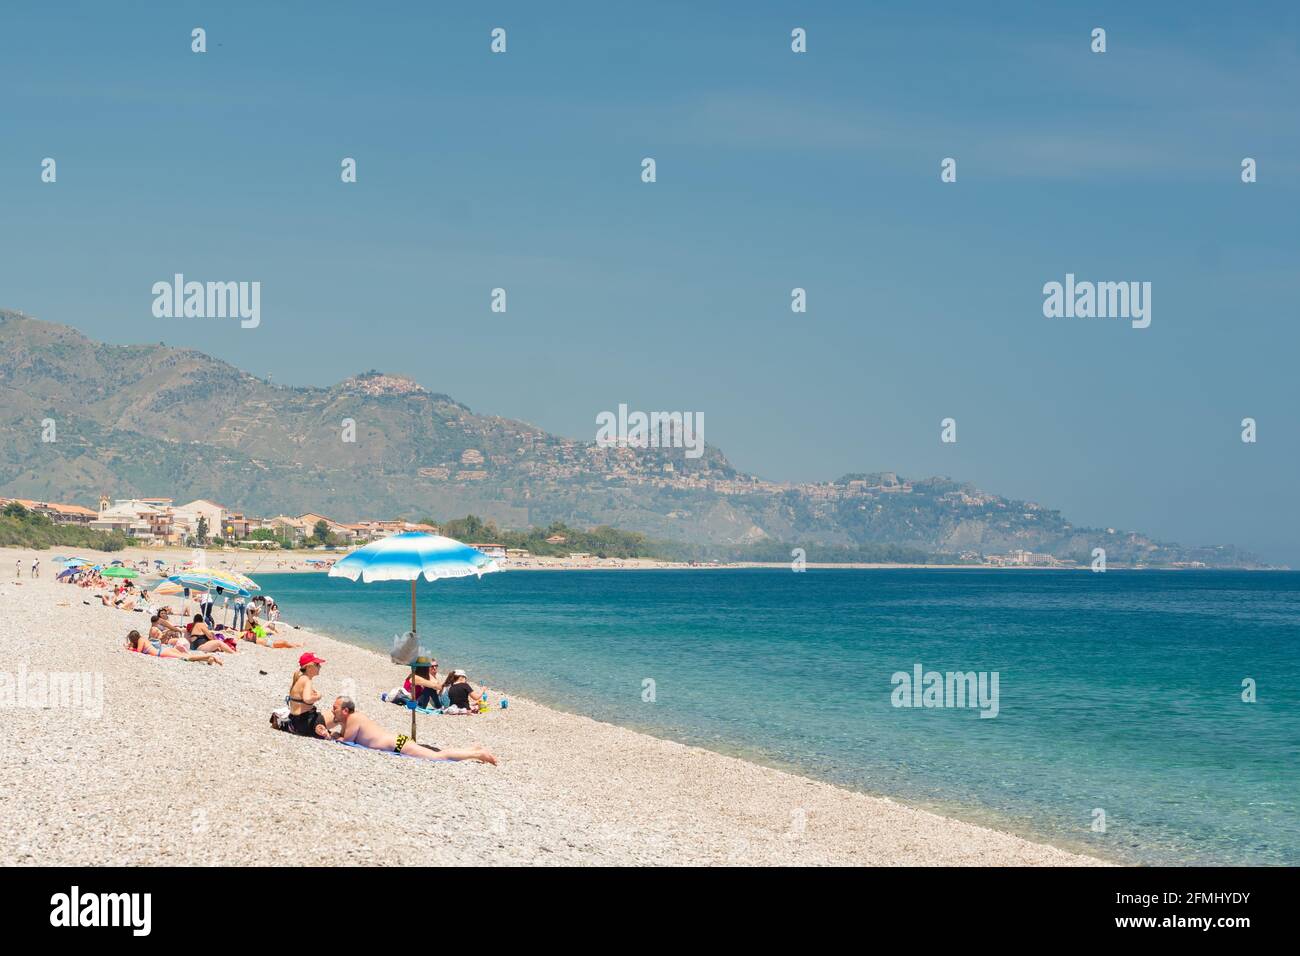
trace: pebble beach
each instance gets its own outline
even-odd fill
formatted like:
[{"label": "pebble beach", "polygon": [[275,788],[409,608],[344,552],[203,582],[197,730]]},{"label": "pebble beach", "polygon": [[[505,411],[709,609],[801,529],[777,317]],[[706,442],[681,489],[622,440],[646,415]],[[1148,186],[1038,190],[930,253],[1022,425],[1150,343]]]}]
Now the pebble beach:
[{"label": "pebble beach", "polygon": [[[1102,861],[750,762],[544,707],[501,688],[511,706],[476,716],[419,715],[419,742],[448,747],[484,744],[501,764],[426,762],[297,737],[270,728],[268,715],[283,702],[299,651],[242,644],[218,666],[132,654],[123,649],[127,630],[148,628],[147,615],[101,606],[95,591],[54,583],[45,553],[43,578],[13,580],[16,550],[0,552],[0,620],[0,696],[8,739],[0,752],[0,865],[977,865],[1095,865]],[[356,698],[361,710],[396,732],[409,731],[409,712],[378,699],[401,678],[397,668],[377,653],[292,626],[292,608],[283,608],[282,633],[328,661],[316,683],[327,702],[344,692]],[[76,675],[81,694],[56,693],[60,675]]]}]

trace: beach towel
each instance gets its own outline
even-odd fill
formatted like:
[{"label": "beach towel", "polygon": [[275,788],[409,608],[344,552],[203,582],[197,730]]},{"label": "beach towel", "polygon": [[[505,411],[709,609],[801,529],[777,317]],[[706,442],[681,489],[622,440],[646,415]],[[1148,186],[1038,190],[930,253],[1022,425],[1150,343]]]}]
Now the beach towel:
[{"label": "beach towel", "polygon": [[[423,758],[415,757],[390,750],[380,751],[354,742],[336,741],[344,746],[374,753],[382,753],[387,755],[409,759],[423,760]],[[426,762],[436,762],[434,761],[423,761]]]}]

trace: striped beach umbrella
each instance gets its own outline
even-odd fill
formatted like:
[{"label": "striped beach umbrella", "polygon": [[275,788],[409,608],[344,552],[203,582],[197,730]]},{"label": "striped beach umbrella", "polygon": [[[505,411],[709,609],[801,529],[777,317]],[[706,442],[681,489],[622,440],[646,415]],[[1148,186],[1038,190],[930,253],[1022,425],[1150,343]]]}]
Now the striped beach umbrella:
[{"label": "striped beach umbrella", "polygon": [[223,576],[206,571],[188,570],[167,577],[167,581],[191,590],[213,592],[218,590],[239,596],[248,597],[252,593],[236,582]]},{"label": "striped beach umbrella", "polygon": [[[365,583],[395,580],[410,580],[412,636],[416,633],[416,581],[422,577],[430,583],[443,578],[477,576],[501,570],[496,561],[474,548],[450,538],[419,532],[406,532],[378,540],[347,555],[330,568],[328,576],[346,578],[354,582],[359,578]],[[416,740],[415,710],[411,708],[411,739]]]}]

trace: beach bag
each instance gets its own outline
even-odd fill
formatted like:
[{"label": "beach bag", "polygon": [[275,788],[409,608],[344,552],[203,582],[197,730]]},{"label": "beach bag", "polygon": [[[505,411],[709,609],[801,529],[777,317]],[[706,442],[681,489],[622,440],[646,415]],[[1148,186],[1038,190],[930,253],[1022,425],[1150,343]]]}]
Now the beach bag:
[{"label": "beach bag", "polygon": [[390,655],[390,659],[394,664],[409,665],[419,654],[418,638],[414,632],[408,632],[395,638]]},{"label": "beach bag", "polygon": [[287,706],[276,709],[272,713],[270,719],[271,726],[278,730],[288,730],[290,713],[289,708]]}]

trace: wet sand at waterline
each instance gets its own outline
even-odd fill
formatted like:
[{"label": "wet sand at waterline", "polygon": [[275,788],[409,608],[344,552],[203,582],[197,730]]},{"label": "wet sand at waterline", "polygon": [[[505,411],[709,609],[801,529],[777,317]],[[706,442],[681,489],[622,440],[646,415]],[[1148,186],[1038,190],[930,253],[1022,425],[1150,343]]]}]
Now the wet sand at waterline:
[{"label": "wet sand at waterline", "polygon": [[[295,737],[269,727],[268,714],[283,702],[299,652],[242,644],[220,667],[130,654],[123,647],[127,630],[147,627],[146,615],[102,607],[93,591],[51,582],[48,566],[41,580],[12,580],[12,567],[0,567],[0,670],[8,686],[1,697],[7,740],[0,754],[0,865],[660,864],[1087,865],[1098,860],[723,755],[553,710],[493,687],[493,704],[505,692],[511,706],[476,716],[419,716],[419,741],[446,748],[482,743],[497,755],[501,765],[430,763]],[[288,626],[288,635],[328,661],[316,683],[327,701],[347,690],[365,712],[396,732],[408,732],[410,712],[378,701],[378,694],[400,682],[402,671],[374,652]],[[48,699],[48,679],[61,674],[90,675],[79,707]]]}]

